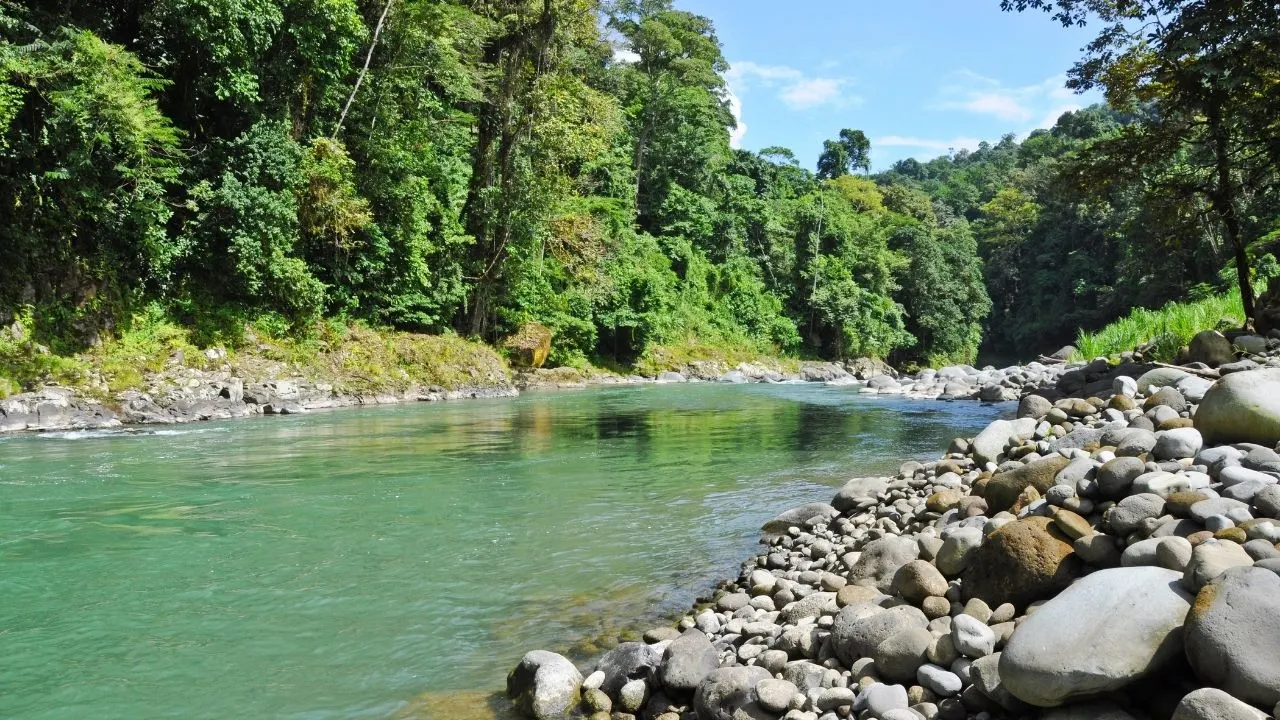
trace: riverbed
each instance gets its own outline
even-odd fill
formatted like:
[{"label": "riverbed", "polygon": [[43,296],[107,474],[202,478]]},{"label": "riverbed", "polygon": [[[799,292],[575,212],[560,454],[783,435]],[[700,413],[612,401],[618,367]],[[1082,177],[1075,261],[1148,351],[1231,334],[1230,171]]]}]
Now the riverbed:
[{"label": "riverbed", "polygon": [[583,655],[607,638],[681,610],[750,554],[762,522],[787,507],[829,496],[849,476],[892,472],[906,458],[936,458],[953,436],[973,435],[1009,406],[867,397],[853,388],[812,385],[731,385],[635,386],[527,394],[519,398],[350,410],[174,427],[0,438],[0,717],[26,720],[176,718],[381,718],[430,716],[431,704],[481,703],[525,650],[542,647]]}]

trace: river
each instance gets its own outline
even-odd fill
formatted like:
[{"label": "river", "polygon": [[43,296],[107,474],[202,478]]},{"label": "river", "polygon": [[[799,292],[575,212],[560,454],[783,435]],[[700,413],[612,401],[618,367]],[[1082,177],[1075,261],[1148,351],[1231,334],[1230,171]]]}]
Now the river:
[{"label": "river", "polygon": [[289,719],[482,717],[485,694],[502,687],[505,672],[530,648],[590,653],[598,640],[680,611],[750,554],[762,522],[788,507],[829,496],[850,475],[892,472],[904,458],[936,458],[953,435],[973,435],[1008,406],[887,399],[822,385],[636,386],[524,395],[520,398],[349,410],[158,429],[12,436],[0,439],[0,717],[24,720],[99,720],[277,718]]}]

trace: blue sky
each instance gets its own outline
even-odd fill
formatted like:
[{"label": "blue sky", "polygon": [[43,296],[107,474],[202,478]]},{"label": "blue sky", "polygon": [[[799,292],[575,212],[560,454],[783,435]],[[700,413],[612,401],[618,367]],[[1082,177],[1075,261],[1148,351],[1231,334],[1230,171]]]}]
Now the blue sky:
[{"label": "blue sky", "polygon": [[844,126],[864,131],[872,141],[873,172],[886,169],[896,160],[910,156],[926,159],[1013,132],[1021,137],[1034,128],[1050,126],[1060,113],[1099,101],[1098,95],[1078,96],[1063,88],[1066,73],[1091,35],[1090,28],[1066,30],[1038,11],[1021,14],[1000,12],[998,0],[675,0],[675,7],[712,18],[732,69],[727,76],[740,119],[738,145],[755,151],[775,144],[793,149],[802,164],[812,169],[824,139],[834,138]]}]

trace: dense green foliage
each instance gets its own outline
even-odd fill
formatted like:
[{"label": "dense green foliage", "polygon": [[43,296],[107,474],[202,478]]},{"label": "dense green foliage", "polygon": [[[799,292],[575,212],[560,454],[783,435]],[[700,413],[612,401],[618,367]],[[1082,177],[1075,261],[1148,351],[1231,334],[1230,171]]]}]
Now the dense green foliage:
[{"label": "dense green foliage", "polygon": [[[1051,130],[870,175],[872,147],[863,132],[846,128],[824,144],[816,171],[801,168],[787,149],[732,150],[725,61],[711,22],[660,0],[78,0],[35,6],[0,0],[0,201],[10,221],[0,224],[0,321],[26,316],[31,339],[61,352],[91,345],[157,304],[200,343],[242,343],[246,320],[270,319],[306,336],[331,317],[420,332],[457,333],[493,342],[532,321],[553,330],[552,365],[602,359],[632,364],[664,347],[720,345],[748,352],[881,357],[910,362],[975,361],[980,346],[993,355],[1026,356],[1142,305],[1155,306],[1187,292],[1226,288],[1219,271],[1240,266],[1244,280],[1275,242],[1272,144],[1246,155],[1249,142],[1275,129],[1264,99],[1276,79],[1256,41],[1267,28],[1245,26],[1246,40],[1167,7],[1175,36],[1135,51],[1107,31],[1072,77],[1079,87],[1105,87],[1113,106],[1065,114]],[[1261,68],[1205,101],[1182,74],[1198,39]],[[1060,3],[1063,21],[1116,17],[1104,0]],[[1225,110],[1217,135],[1197,121]],[[1057,8],[1052,2],[1007,2],[1007,6]],[[1141,168],[1117,160],[1140,150]]]}]

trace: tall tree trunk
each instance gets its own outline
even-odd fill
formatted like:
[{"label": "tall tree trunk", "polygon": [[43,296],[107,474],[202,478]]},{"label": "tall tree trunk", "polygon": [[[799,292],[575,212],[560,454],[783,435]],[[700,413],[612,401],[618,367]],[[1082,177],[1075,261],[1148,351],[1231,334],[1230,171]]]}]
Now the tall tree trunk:
[{"label": "tall tree trunk", "polygon": [[1230,154],[1230,133],[1222,114],[1223,101],[1220,93],[1215,93],[1216,97],[1207,115],[1213,147],[1216,173],[1213,190],[1210,197],[1212,206],[1223,226],[1224,234],[1234,251],[1239,289],[1247,325],[1256,321],[1256,309],[1250,275],[1250,264],[1237,209],[1236,189],[1232,174],[1232,162]]}]

